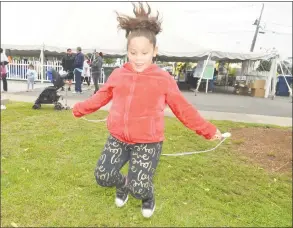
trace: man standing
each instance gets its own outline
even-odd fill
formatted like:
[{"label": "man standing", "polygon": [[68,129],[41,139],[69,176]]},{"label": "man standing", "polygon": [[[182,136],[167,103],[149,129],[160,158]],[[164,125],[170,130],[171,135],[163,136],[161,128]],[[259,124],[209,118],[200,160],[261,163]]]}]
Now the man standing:
[{"label": "man standing", "polygon": [[99,89],[98,82],[101,76],[101,71],[103,63],[103,53],[101,52],[99,52],[96,59],[92,62],[91,66],[92,74],[93,81],[95,86],[95,90],[94,93],[96,93]]},{"label": "man standing", "polygon": [[[72,55],[72,51],[69,47],[67,50],[67,54],[62,58],[62,66],[64,71],[68,72],[68,74],[66,78],[68,81],[68,91],[72,90],[71,89],[72,79],[73,81],[74,76],[73,72],[74,68],[73,66],[74,60],[75,59],[73,53]],[[62,87],[62,91],[64,91],[64,87]]]},{"label": "man standing", "polygon": [[72,93],[82,93],[82,91],[81,84],[82,86],[81,76],[83,68],[84,60],[84,56],[82,52],[80,51],[82,50],[81,47],[77,47],[77,55],[75,56],[74,65],[73,63],[74,68],[75,82],[75,92]]}]

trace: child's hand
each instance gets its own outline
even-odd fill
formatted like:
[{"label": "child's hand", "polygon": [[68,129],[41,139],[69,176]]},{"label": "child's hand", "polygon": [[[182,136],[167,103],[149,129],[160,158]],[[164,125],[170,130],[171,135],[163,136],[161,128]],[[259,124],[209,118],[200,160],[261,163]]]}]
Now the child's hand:
[{"label": "child's hand", "polygon": [[212,141],[217,140],[221,140],[222,138],[222,134],[218,128],[215,134],[210,140]]}]

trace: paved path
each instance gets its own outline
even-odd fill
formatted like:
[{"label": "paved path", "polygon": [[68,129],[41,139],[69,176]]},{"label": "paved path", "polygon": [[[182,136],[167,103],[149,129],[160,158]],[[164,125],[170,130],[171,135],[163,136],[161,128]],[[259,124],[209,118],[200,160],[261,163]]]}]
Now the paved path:
[{"label": "paved path", "polygon": [[277,97],[273,100],[269,99],[238,95],[226,94],[219,94],[221,93],[214,94],[210,93],[206,94],[205,93],[201,93],[196,96],[190,92],[182,92],[189,102],[190,102],[200,110],[211,111],[225,112],[238,113],[252,114],[257,115],[276,116],[285,117],[292,117],[292,105],[291,101],[289,97]]},{"label": "paved path", "polygon": [[[292,126],[292,104],[288,97],[278,97],[274,100],[259,98],[255,98],[244,96],[217,94],[208,93],[210,94],[201,93],[196,96],[191,92],[183,92],[183,94],[188,101],[196,107],[205,118],[212,120],[228,120],[240,122],[255,123],[272,124],[282,126]],[[51,84],[42,84],[38,83],[35,85],[36,89],[32,92],[25,92],[26,88],[26,84],[22,82],[15,82],[9,81],[9,93],[2,94],[3,98],[8,98],[11,100],[29,102],[34,102],[44,87],[45,87]],[[84,100],[92,95],[92,91],[85,90],[83,94],[76,94],[68,93],[68,105],[73,106],[76,102]],[[168,107],[165,111],[165,116],[174,116],[171,110]],[[110,103],[102,108],[104,110],[109,110],[111,103]],[[64,92],[60,93],[64,95]]]}]

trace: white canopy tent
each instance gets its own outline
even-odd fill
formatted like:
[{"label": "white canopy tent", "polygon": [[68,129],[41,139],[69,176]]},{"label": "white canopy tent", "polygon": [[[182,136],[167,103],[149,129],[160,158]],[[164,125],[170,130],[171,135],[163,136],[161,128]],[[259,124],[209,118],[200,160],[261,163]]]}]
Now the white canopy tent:
[{"label": "white canopy tent", "polygon": [[[9,49],[9,54],[16,56],[36,57],[40,57],[41,51],[43,51],[45,56],[56,56],[54,57],[65,55],[66,51],[69,47],[61,47],[42,45],[18,45],[6,44],[2,44],[1,46],[6,52],[6,54]],[[115,50],[110,49],[90,48],[86,48],[88,49],[83,49],[82,51],[87,54],[92,53],[96,50],[96,51],[100,52],[100,51],[106,54],[106,56],[116,58],[122,57],[126,55],[126,51],[117,49]],[[72,47],[73,51],[75,50]]]},{"label": "white canopy tent", "polygon": [[[161,38],[158,42],[158,45],[162,45],[162,47],[170,47],[171,51],[166,51],[170,49],[159,49],[158,54],[158,60],[163,61],[175,62],[178,61],[182,62],[187,61],[194,62],[208,59],[215,61],[240,62],[244,62],[243,66],[247,66],[249,61],[266,60],[273,59],[272,64],[271,71],[268,78],[266,78],[266,92],[265,97],[267,98],[270,93],[274,93],[275,88],[276,80],[277,63],[279,56],[276,52],[272,53],[238,53],[218,51],[207,49],[200,47],[195,48],[194,45],[179,40],[175,43],[176,39],[171,42],[170,38],[166,40],[162,39]],[[5,44],[1,45],[4,50],[9,49],[12,55],[40,56],[42,63],[44,60],[44,56],[57,56],[64,55],[67,48],[43,45],[12,45]],[[111,44],[105,48],[96,47],[83,49],[83,53],[92,53],[95,51],[99,52],[103,52],[106,57],[110,57],[119,58],[125,57],[127,53],[125,48],[117,49],[111,49]],[[242,71],[244,74],[248,72],[244,69]],[[273,80],[274,86],[271,85],[272,78]]]},{"label": "white canopy tent", "polygon": [[[278,55],[277,54],[267,53],[238,53],[218,51],[210,50],[212,49],[196,48],[197,49],[190,47],[188,50],[190,51],[182,51],[183,49],[177,46],[177,50],[181,50],[179,51],[169,51],[169,49],[159,49],[158,54],[158,58],[163,61],[198,61],[207,59],[208,55],[212,52],[211,60],[218,61],[224,61],[239,62],[247,60],[255,61],[258,60],[265,60],[270,59]],[[44,51],[45,55],[55,56],[62,55],[66,53],[66,47],[59,47],[43,45],[20,45],[2,44],[1,47],[5,50],[10,50],[12,55],[35,56],[39,56],[42,50]],[[111,49],[110,47],[104,48],[94,47],[92,48],[87,48],[83,49],[83,53],[93,53],[95,50],[99,52],[103,52],[107,56],[113,56],[122,57],[126,55],[126,48],[118,49]]]}]

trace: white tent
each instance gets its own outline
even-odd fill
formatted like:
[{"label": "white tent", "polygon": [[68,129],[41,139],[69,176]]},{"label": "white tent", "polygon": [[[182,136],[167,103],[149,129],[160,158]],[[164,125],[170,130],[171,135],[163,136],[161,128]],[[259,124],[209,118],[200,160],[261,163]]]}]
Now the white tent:
[{"label": "white tent", "polygon": [[225,52],[221,51],[205,50],[199,50],[201,51],[187,52],[175,52],[159,51],[158,55],[160,60],[173,61],[198,61],[207,59],[210,53],[211,55],[211,60],[218,61],[240,62],[247,60],[255,61],[258,60],[265,60],[273,58],[278,55],[274,54],[262,53],[241,53]]},{"label": "white tent", "polygon": [[[197,61],[206,59],[211,52],[211,59],[215,61],[224,61],[239,62],[247,60],[265,60],[273,58],[278,54],[264,53],[236,53],[230,52],[216,51],[209,49],[200,48],[196,48],[189,46],[188,51],[183,51],[187,49],[186,45],[182,45],[178,44],[174,49],[177,51],[169,51],[169,49],[159,49],[158,58],[163,61]],[[67,47],[60,47],[44,45],[18,45],[4,44],[0,46],[5,50],[10,50],[11,54],[14,55],[35,56],[39,56],[42,49],[44,50],[45,55],[54,56],[63,55],[66,51]],[[84,53],[92,53],[96,50],[98,52],[102,52],[106,55],[116,57],[122,57],[126,55],[126,48],[116,49],[111,49],[111,46],[105,48],[95,47],[82,49]]]},{"label": "white tent", "polygon": [[[7,52],[9,49],[9,54],[11,55],[31,57],[39,57],[42,50],[44,51],[45,56],[61,56],[65,54],[68,47],[60,47],[44,45],[18,45],[6,44],[2,44],[1,47]],[[126,51],[116,49],[116,50],[109,49],[91,48],[87,48],[82,50],[83,52],[87,54],[92,53],[96,50],[96,51],[100,52],[100,51],[111,57],[122,57],[126,55]]]},{"label": "white tent", "polygon": [[[265,60],[274,59],[269,76],[266,80],[266,92],[265,97],[267,98],[271,92],[274,92],[275,86],[270,86],[273,78],[273,85],[276,83],[275,79],[277,67],[276,66],[279,56],[276,52],[272,53],[236,53],[230,52],[216,51],[199,47],[196,48],[192,45],[185,42],[175,42],[173,39],[173,44],[177,44],[170,47],[170,38],[165,41],[161,39],[161,41],[157,43],[166,48],[169,47],[173,51],[166,51],[169,49],[159,49],[158,56],[158,60],[165,61],[173,62],[180,61],[196,61],[205,60],[208,58],[215,61],[240,62],[246,63],[249,61]],[[3,49],[9,49],[12,55],[22,54],[23,55],[39,56],[43,57],[41,53],[44,53],[45,56],[53,56],[64,55],[67,48],[61,47],[57,47],[45,45],[8,45],[5,44],[1,45]],[[114,57],[123,57],[127,54],[126,52],[126,48],[117,49],[111,49],[111,45],[104,48],[95,47],[83,49],[83,53],[93,53],[94,51],[103,52],[105,56]],[[273,87],[273,91],[271,91],[271,87]]]}]

